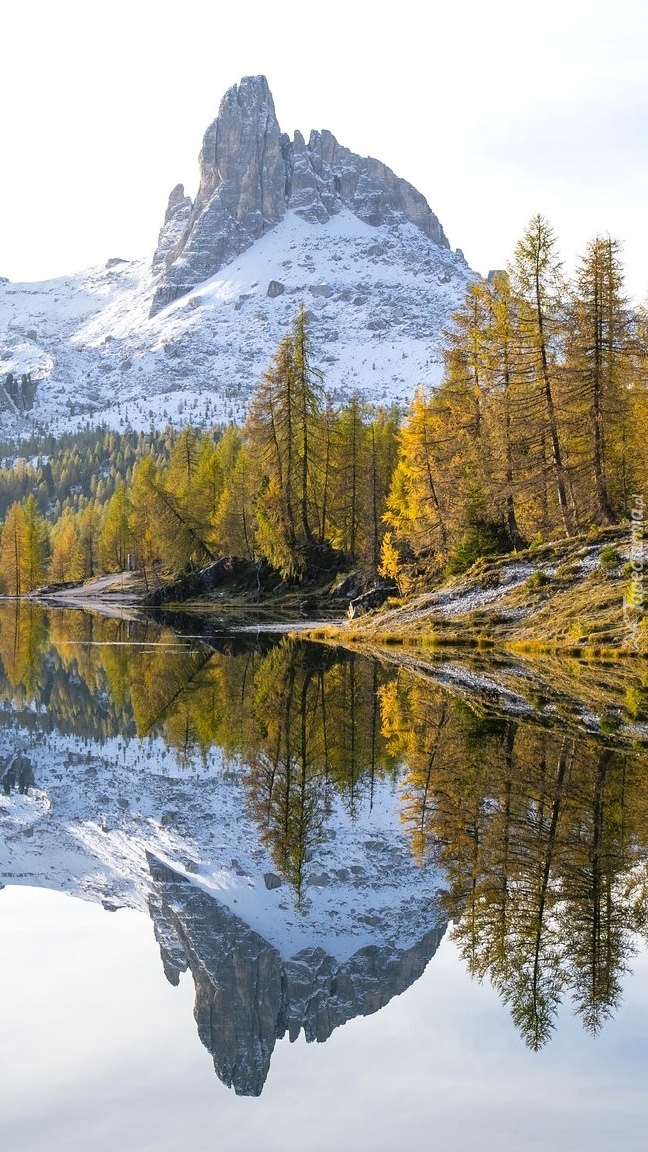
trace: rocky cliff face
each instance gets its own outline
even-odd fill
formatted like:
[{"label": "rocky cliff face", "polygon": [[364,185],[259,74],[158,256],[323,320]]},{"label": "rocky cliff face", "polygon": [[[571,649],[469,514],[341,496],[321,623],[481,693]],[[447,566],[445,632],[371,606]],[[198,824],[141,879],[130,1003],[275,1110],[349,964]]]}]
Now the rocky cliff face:
[{"label": "rocky cliff face", "polygon": [[225,94],[217,117],[205,133],[200,158],[200,186],[193,204],[180,184],[172,191],[153,261],[154,269],[163,273],[152,304],[151,315],[209,278],[279,223],[290,209],[310,223],[324,223],[345,207],[366,224],[377,227],[392,221],[408,221],[440,247],[450,248],[440,223],[421,194],[379,161],[358,156],[340,145],[330,131],[312,132],[307,143],[298,131],[293,140],[281,133],[267,81],[263,75],[244,79]]},{"label": "rocky cliff face", "polygon": [[191,970],[196,992],[194,1013],[200,1038],[212,1055],[217,1076],[239,1095],[256,1096],[262,1093],[276,1041],[288,1034],[293,1042],[303,1029],[306,1041],[325,1042],[336,1028],[356,1017],[375,1013],[419,979],[441,941],[446,925],[429,927],[415,945],[405,948],[372,945],[361,948],[344,961],[333,958],[322,946],[306,947],[288,958],[223,904],[156,859],[148,857],[155,888],[149,905],[167,979],[176,985],[181,971]]}]

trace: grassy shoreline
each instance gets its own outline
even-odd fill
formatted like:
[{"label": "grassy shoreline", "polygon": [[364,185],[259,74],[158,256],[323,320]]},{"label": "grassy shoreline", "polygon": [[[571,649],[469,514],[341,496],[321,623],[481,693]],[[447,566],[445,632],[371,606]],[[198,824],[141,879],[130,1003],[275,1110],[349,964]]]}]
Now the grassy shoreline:
[{"label": "grassy shoreline", "polygon": [[429,649],[497,649],[522,655],[555,654],[601,661],[648,656],[648,623],[642,606],[629,612],[625,603],[632,575],[630,569],[631,542],[629,528],[623,527],[527,549],[523,552],[480,560],[464,575],[445,580],[429,590],[415,590],[398,602],[391,601],[376,612],[335,626],[313,629],[311,638],[351,644],[370,642],[387,648],[399,645]]}]

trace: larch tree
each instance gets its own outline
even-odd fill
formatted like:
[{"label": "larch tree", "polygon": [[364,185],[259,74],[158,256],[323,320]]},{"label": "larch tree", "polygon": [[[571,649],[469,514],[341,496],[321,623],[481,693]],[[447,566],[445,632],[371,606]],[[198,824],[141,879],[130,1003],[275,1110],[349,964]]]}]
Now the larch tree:
[{"label": "larch tree", "polygon": [[537,437],[542,445],[548,444],[549,454],[548,466],[554,481],[561,521],[566,535],[571,535],[573,527],[573,506],[569,496],[569,486],[563,446],[560,413],[558,403],[557,342],[560,334],[564,295],[562,263],[559,259],[555,234],[546,218],[538,214],[532,218],[516,247],[510,271],[512,286],[518,297],[518,315],[521,351],[528,368],[528,388],[535,400],[535,414],[538,425]]},{"label": "larch tree", "polygon": [[314,541],[313,526],[318,520],[318,475],[322,433],[322,419],[324,407],[323,375],[313,364],[307,314],[301,305],[294,324],[292,335],[295,384],[296,420],[299,480],[299,496],[301,527],[305,541],[309,544]]},{"label": "larch tree", "polygon": [[[436,396],[443,413],[443,470],[452,487],[452,529],[460,552],[452,561],[459,571],[480,552],[498,551],[520,546],[512,497],[512,467],[506,468],[506,445],[512,443],[501,415],[511,414],[509,396],[502,404],[502,394],[510,391],[510,365],[506,363],[508,348],[497,348],[506,335],[494,323],[494,292],[491,285],[482,281],[471,284],[462,307],[453,317],[453,329],[448,333],[445,353],[446,376]],[[499,379],[503,369],[504,381]]]},{"label": "larch tree", "polygon": [[103,516],[102,509],[94,502],[90,502],[78,515],[77,519],[78,527],[78,557],[79,579],[89,579],[97,573],[99,565],[99,542],[101,534]]},{"label": "larch tree", "polygon": [[224,486],[213,517],[213,534],[216,551],[238,555],[251,560],[257,558],[255,509],[259,485],[257,472],[253,464],[248,446],[239,440],[238,448],[225,472]]},{"label": "larch tree", "polygon": [[265,372],[251,402],[245,427],[245,435],[263,478],[263,483],[257,506],[258,527],[264,550],[270,561],[287,574],[294,574],[296,561],[295,554],[297,537],[293,491],[293,470],[296,453],[294,424],[295,418],[292,341],[287,336],[280,344],[272,364]]},{"label": "larch tree", "polygon": [[367,431],[368,447],[368,501],[367,538],[365,544],[365,562],[372,574],[377,574],[381,560],[381,554],[386,528],[384,517],[387,501],[397,460],[397,438],[399,426],[399,415],[395,409],[388,413],[383,409],[379,409],[373,416]]},{"label": "larch tree", "polygon": [[625,469],[622,457],[626,446],[631,392],[629,387],[632,373],[632,329],[630,308],[624,293],[624,276],[619,242],[609,237],[597,236],[589,244],[579,264],[570,302],[568,337],[566,343],[566,375],[571,394],[574,424],[579,432],[579,455],[583,458],[583,486],[587,495],[594,493],[594,506],[591,511],[601,523],[609,523],[625,509],[625,501],[618,482]]},{"label": "larch tree", "polygon": [[24,513],[22,506],[19,502],[14,502],[8,510],[3,527],[1,543],[0,562],[0,574],[5,594],[12,596],[21,596],[26,590],[23,584],[23,556],[25,532]]},{"label": "larch tree", "polygon": [[49,535],[46,523],[41,514],[33,492],[23,504],[15,503],[8,511],[3,529],[0,559],[0,573],[6,593],[13,596],[21,596],[31,591],[44,582],[49,552]]},{"label": "larch tree", "polygon": [[362,526],[366,518],[364,493],[367,470],[367,446],[362,404],[359,395],[355,394],[338,415],[333,443],[333,494],[329,507],[334,517],[336,530],[332,541],[354,561],[358,555]]},{"label": "larch tree", "polygon": [[149,589],[149,576],[156,574],[156,561],[158,557],[157,525],[154,505],[150,498],[151,484],[151,474],[155,468],[152,456],[147,456],[140,460],[135,468],[130,496],[131,504],[130,535],[138,569],[143,575],[146,588]]},{"label": "larch tree", "polygon": [[49,554],[49,533],[47,524],[40,511],[36,498],[32,492],[27,499],[24,506],[24,541],[22,583],[24,592],[30,591],[44,582]]},{"label": "larch tree", "polygon": [[399,460],[395,469],[384,520],[399,536],[410,544],[414,552],[447,558],[450,540],[448,522],[448,511],[443,495],[443,481],[440,463],[442,454],[439,420],[435,411],[434,399],[420,387],[415,394],[399,436]]},{"label": "larch tree", "polygon": [[52,532],[52,553],[50,565],[50,579],[57,583],[64,583],[77,580],[81,575],[79,559],[79,541],[76,518],[68,509],[56,524]]},{"label": "larch tree", "polygon": [[132,503],[126,489],[120,484],[108,504],[100,541],[100,552],[104,571],[119,572],[125,569],[128,556],[133,550],[134,542],[132,531],[132,518],[133,512]]},{"label": "larch tree", "polygon": [[323,439],[324,405],[321,374],[313,367],[306,313],[301,308],[291,333],[281,342],[272,365],[265,373],[250,406],[245,431],[253,458],[258,461],[263,480],[257,502],[257,529],[260,549],[273,565],[286,576],[296,576],[305,570],[309,548],[316,542],[316,529],[321,523],[321,452]]},{"label": "larch tree", "polygon": [[180,487],[184,481],[187,456],[184,452],[178,456],[175,463],[177,467],[164,469],[157,466],[150,456],[139,462],[137,473],[137,515],[150,518],[154,539],[154,550],[167,567],[173,570],[180,570],[189,562],[202,565],[216,558],[211,545],[212,521],[205,522],[200,513],[194,511],[191,491]]},{"label": "larch tree", "polygon": [[484,352],[485,364],[484,372],[489,440],[494,445],[493,462],[493,478],[500,496],[504,497],[504,511],[507,529],[512,546],[516,551],[525,544],[519,526],[519,516],[517,504],[520,487],[521,460],[519,447],[523,428],[523,414],[519,411],[520,391],[520,376],[516,353],[516,312],[508,275],[504,272],[498,272],[493,276],[488,299],[489,311]]}]

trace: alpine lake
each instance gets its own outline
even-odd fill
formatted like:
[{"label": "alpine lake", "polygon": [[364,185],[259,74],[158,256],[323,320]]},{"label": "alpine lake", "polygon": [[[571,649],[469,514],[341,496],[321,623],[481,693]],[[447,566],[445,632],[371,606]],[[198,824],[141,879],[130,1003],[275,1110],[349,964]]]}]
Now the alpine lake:
[{"label": "alpine lake", "polygon": [[520,688],[530,673],[448,655],[431,662],[300,640],[297,633],[253,623],[233,631],[198,617],[118,612],[109,616],[5,600],[0,606],[0,1142],[3,1152],[332,1152],[376,1152],[420,1148],[494,1152],[639,1152],[648,1140],[648,750],[641,669],[581,668],[589,699],[620,700],[603,724],[568,704],[566,691],[550,702]]}]

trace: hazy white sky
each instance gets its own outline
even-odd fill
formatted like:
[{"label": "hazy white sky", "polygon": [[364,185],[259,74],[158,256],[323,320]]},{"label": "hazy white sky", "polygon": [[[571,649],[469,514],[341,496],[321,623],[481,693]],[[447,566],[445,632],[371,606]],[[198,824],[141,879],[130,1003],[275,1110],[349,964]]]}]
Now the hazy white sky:
[{"label": "hazy white sky", "polygon": [[180,180],[195,195],[200,142],[226,88],[246,74],[267,74],[283,131],[327,127],[352,150],[378,157],[424,192],[454,246],[462,247],[471,266],[482,272],[504,263],[531,213],[542,210],[556,226],[568,265],[596,231],[608,231],[624,240],[629,288],[640,299],[648,292],[648,231],[645,220],[648,189],[648,5],[642,0],[546,0],[539,6],[512,0],[380,4],[337,0],[324,3],[197,0],[2,0],[0,7],[1,79],[0,274],[15,280],[36,279],[74,271],[115,255],[133,257],[152,253],[170,189]]},{"label": "hazy white sky", "polygon": [[648,961],[644,950],[630,963],[634,975],[625,977],[620,1011],[595,1039],[587,1033],[566,1004],[555,1034],[540,1054],[527,1050],[490,983],[472,983],[447,936],[421,979],[375,1015],[350,1021],[323,1044],[281,1041],[275,1049],[267,1083],[261,1099],[239,1098],[216,1079],[208,1052],[200,1045],[193,1016],[193,981],[187,973],[177,989],[167,985],[149,917],[126,909],[111,915],[98,906],[50,891],[8,887],[0,893],[0,1071],[2,1078],[0,1145],[8,1152],[174,1152],[186,1148],[194,1152],[332,1152],[391,1152],[399,1148],[492,1152],[644,1152],[648,1114],[645,1089],[648,1025]]}]

